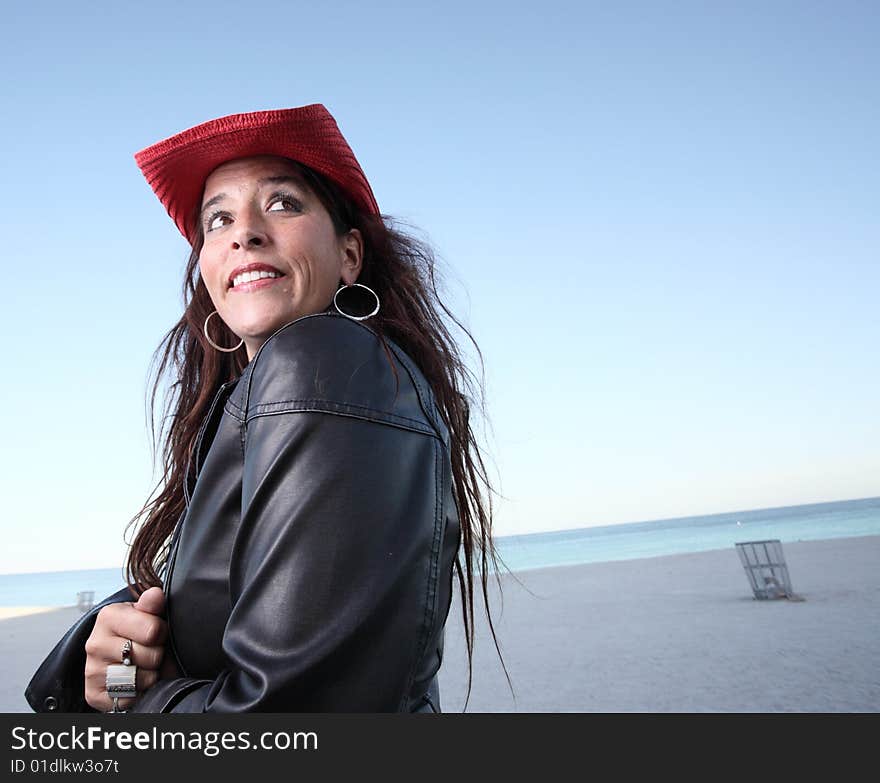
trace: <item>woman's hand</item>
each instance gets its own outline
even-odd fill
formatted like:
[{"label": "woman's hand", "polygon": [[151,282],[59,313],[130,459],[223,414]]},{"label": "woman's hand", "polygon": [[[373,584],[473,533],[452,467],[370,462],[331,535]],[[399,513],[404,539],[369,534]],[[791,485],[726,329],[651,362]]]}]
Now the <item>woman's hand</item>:
[{"label": "woman's hand", "polygon": [[[167,622],[161,617],[165,603],[164,593],[160,587],[152,587],[145,591],[136,603],[125,602],[108,605],[99,611],[93,631],[85,645],[87,656],[85,670],[85,700],[93,709],[106,712],[113,708],[113,702],[106,692],[106,674],[108,665],[122,664],[122,650],[126,639],[132,642],[131,663],[137,666],[136,683],[137,692],[141,692],[151,687],[161,677],[176,676],[176,669],[172,663],[163,665],[165,643],[167,636]],[[133,703],[134,699],[119,699],[119,709],[126,709]]]}]

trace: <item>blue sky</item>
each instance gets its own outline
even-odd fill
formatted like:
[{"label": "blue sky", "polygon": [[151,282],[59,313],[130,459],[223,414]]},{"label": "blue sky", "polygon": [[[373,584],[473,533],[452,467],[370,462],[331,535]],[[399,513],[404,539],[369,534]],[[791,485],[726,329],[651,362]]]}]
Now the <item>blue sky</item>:
[{"label": "blue sky", "polygon": [[484,437],[493,477],[501,493],[495,530],[509,534],[879,495],[878,308],[880,81],[880,6],[871,2],[680,2],[560,3],[494,3],[283,3],[265,7],[226,2],[128,4],[35,2],[4,10],[0,219],[8,251],[4,256],[7,375],[2,458],[9,546],[0,553],[0,573],[117,566],[124,552],[123,528],[154,486],[144,403],[151,353],[181,313],[180,281],[188,249],[134,165],[135,151],[204,120],[232,113],[322,102],[333,112],[368,175],[382,210],[421,228],[439,251],[449,299],[477,339],[485,356],[490,426]]}]

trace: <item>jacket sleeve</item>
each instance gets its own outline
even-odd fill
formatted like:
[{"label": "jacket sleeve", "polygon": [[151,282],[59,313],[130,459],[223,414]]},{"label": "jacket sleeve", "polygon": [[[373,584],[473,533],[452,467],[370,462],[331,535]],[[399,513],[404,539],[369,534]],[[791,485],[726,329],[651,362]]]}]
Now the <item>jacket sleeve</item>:
[{"label": "jacket sleeve", "polygon": [[240,527],[233,547],[230,574],[231,611],[222,642],[228,668],[214,680],[181,679],[162,681],[141,696],[133,711],[393,712],[403,710],[436,616],[437,566],[443,528],[440,493],[443,446],[438,437],[373,419],[362,410],[312,400],[291,409],[289,401],[249,407],[244,449]]}]

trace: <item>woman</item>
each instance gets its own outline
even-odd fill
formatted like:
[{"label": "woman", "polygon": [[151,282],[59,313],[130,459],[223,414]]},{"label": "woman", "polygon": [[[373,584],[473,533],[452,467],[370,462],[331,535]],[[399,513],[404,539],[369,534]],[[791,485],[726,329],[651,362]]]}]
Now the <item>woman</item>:
[{"label": "woman", "polygon": [[127,561],[127,578],[137,602],[118,599],[100,608],[85,646],[84,700],[93,710],[157,712],[242,711],[441,711],[436,676],[442,660],[444,626],[450,607],[453,571],[457,571],[470,664],[473,640],[473,561],[478,550],[484,598],[490,559],[495,565],[488,484],[468,418],[469,375],[439,313],[430,250],[396,230],[381,216],[368,181],[331,115],[319,104],[293,109],[232,115],[194,127],[139,152],[135,160],[192,249],[185,280],[185,314],[167,336],[159,376],[173,366],[171,426],[165,435],[163,489],[131,522],[141,522]]}]

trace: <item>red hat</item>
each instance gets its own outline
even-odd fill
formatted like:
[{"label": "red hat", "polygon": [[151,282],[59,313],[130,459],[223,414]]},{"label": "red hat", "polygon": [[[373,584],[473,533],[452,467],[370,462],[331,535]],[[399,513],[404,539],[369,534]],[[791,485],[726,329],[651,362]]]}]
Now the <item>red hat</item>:
[{"label": "red hat", "polygon": [[301,107],[230,115],[200,124],[157,143],[135,154],[137,164],[182,234],[192,245],[196,234],[196,215],[207,177],[218,166],[233,159],[265,154],[287,157],[305,165],[327,177],[341,187],[363,211],[378,215],[379,209],[371,188],[359,164],[331,114],[320,103]]}]

